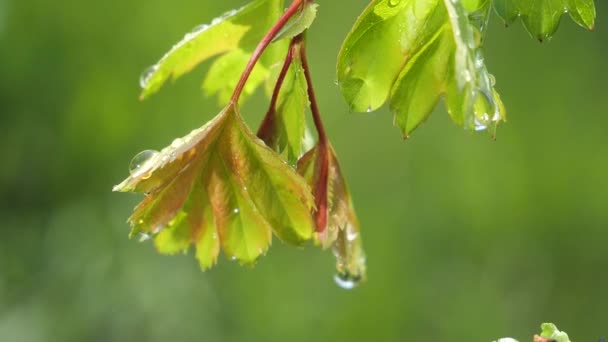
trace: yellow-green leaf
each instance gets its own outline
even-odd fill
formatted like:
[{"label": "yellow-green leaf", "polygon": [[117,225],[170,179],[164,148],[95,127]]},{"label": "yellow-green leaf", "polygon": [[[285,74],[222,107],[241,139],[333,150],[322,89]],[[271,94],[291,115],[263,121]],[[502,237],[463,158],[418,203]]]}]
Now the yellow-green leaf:
[{"label": "yellow-green leaf", "polygon": [[229,257],[244,263],[252,263],[269,248],[273,231],[279,238],[289,243],[299,244],[311,238],[314,226],[310,213],[314,205],[311,191],[303,178],[251,133],[232,104],[206,125],[179,139],[158,153],[149,155],[149,159],[138,162],[130,177],[115,187],[114,191],[130,191],[143,192],[147,195],[136,208],[129,220],[132,227],[132,235],[141,233],[151,235],[159,252],[169,254],[186,251],[193,243],[197,248],[196,256],[204,270],[215,264],[220,246]]},{"label": "yellow-green leaf", "polygon": [[[241,70],[231,71],[230,77],[220,78],[214,78],[215,83],[223,83],[216,86],[216,90],[225,89],[228,84],[236,84],[238,77],[242,71],[241,63],[234,63],[234,54],[221,62],[223,55],[238,49],[245,54],[250,54],[263,36],[281,14],[283,7],[283,0],[255,0],[238,10],[231,11],[213,20],[210,24],[200,25],[191,32],[187,34],[162,57],[159,62],[147,70],[142,76],[140,83],[143,89],[141,95],[142,99],[146,98],[160,89],[163,84],[170,79],[176,79],[192,70],[195,66],[212,57],[219,56],[218,63],[230,64],[231,67]],[[271,48],[261,62],[267,68],[278,61],[280,55],[274,49],[280,48],[285,49],[284,45]]]}]

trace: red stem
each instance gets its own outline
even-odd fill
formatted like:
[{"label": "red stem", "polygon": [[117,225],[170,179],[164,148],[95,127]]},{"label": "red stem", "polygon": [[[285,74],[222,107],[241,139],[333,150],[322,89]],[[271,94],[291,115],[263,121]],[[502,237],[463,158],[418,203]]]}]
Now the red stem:
[{"label": "red stem", "polygon": [[301,41],[301,36],[299,35],[291,40],[288,52],[274,88],[268,111],[264,119],[257,132],[257,136],[269,145],[273,137],[271,136],[272,132],[272,127],[275,119],[277,102],[282,87],[292,62],[295,56],[299,55],[299,45]]},{"label": "red stem", "polygon": [[316,98],[313,86],[312,78],[310,73],[306,50],[305,44],[303,42],[300,49],[300,55],[302,63],[302,67],[304,72],[308,87],[307,86],[309,100],[314,123],[317,130],[320,145],[326,145],[328,140],[322,121]]},{"label": "red stem", "polygon": [[314,191],[316,208],[315,217],[317,228],[317,232],[321,233],[325,231],[327,227],[328,201],[329,161],[329,146],[328,139],[322,121],[318,105],[313,87],[313,83],[307,58],[306,48],[303,42],[300,49],[300,55],[303,69],[308,87],[308,95],[313,119],[318,135],[318,146],[320,165],[318,166],[319,178],[316,184]]},{"label": "red stem", "polygon": [[265,50],[275,37],[285,25],[300,9],[305,0],[293,0],[291,4],[284,13],[262,39],[254,51],[235,89],[230,102],[233,104],[237,104],[245,85],[255,66]]}]

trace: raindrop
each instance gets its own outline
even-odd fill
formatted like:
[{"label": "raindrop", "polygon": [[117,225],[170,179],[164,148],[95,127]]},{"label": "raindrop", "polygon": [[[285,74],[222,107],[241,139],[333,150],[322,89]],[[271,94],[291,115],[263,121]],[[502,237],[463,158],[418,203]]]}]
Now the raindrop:
[{"label": "raindrop", "polygon": [[177,148],[184,144],[184,140],[180,138],[177,138],[172,141],[171,146],[173,148]]},{"label": "raindrop", "polygon": [[393,7],[398,6],[401,1],[402,0],[389,0],[388,4],[389,4],[390,7]]},{"label": "raindrop", "polygon": [[360,279],[351,277],[347,274],[339,274],[341,273],[334,275],[334,280],[337,285],[342,288],[346,290],[350,290],[356,288],[360,281]]},{"label": "raindrop", "polygon": [[233,208],[233,213],[236,214],[237,214],[241,211],[237,208],[235,208],[234,210]]},{"label": "raindrop", "polygon": [[369,106],[368,107],[366,111],[367,113],[371,113],[372,112],[372,108],[371,105]]},{"label": "raindrop", "polygon": [[151,239],[151,235],[146,233],[140,232],[139,232],[137,236],[138,236],[139,240],[139,242],[144,242]]},{"label": "raindrop", "polygon": [[206,24],[201,24],[192,29],[190,33],[191,35],[195,35],[198,34],[203,31],[207,30],[210,26]]},{"label": "raindrop", "polygon": [[474,122],[475,128],[474,126],[475,131],[483,131],[487,129],[489,127],[478,119],[476,118],[475,118]]},{"label": "raindrop", "polygon": [[157,153],[159,152],[152,150],[146,150],[137,154],[131,161],[129,167],[130,174],[133,175],[140,171],[145,164],[159,154]]},{"label": "raindrop", "polygon": [[471,82],[472,80],[472,76],[469,70],[464,70],[463,73],[463,78],[464,78],[466,82]]},{"label": "raindrop", "polygon": [[489,80],[492,87],[494,87],[496,84],[496,79],[494,75],[490,74],[489,75]]},{"label": "raindrop", "polygon": [[141,74],[139,82],[141,88],[146,88],[152,76],[156,73],[158,69],[158,65],[154,65],[149,67]]}]

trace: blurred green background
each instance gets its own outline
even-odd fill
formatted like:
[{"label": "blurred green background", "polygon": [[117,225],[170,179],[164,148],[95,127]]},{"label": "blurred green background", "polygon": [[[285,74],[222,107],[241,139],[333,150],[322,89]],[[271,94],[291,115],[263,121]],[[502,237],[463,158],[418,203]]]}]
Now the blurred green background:
[{"label": "blurred green background", "polygon": [[[158,149],[205,122],[220,110],[214,99],[206,98],[199,88],[208,63],[143,103],[138,102],[138,76],[191,28],[245,2],[241,0],[209,1],[96,1],[0,0],[0,341],[488,341],[509,335],[528,342],[542,321],[553,321],[578,342],[593,341],[608,333],[608,86],[608,3],[599,0],[597,30],[590,34],[564,19],[556,37],[543,45],[530,38],[518,23],[508,29],[494,16],[487,43],[487,62],[508,109],[509,122],[499,129],[498,140],[464,131],[451,123],[442,106],[408,141],[403,142],[387,108],[372,114],[350,114],[335,84],[335,62],[339,46],[366,0],[320,1],[320,14],[310,33],[309,52],[322,110],[358,209],[368,258],[368,282],[354,291],[346,291],[333,284],[334,261],[332,254],[311,247],[296,250],[277,241],[255,268],[243,268],[223,258],[215,269],[202,274],[193,256],[160,257],[151,244],[129,240],[126,219],[139,199],[137,195],[111,193],[112,186],[127,176],[129,159],[144,148]],[[262,97],[247,104],[243,112],[254,128],[265,109]]]}]

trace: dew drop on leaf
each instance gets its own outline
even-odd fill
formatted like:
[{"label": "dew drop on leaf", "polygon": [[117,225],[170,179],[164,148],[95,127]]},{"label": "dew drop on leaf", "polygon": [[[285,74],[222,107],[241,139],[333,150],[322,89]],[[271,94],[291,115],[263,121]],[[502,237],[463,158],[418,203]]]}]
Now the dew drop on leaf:
[{"label": "dew drop on leaf", "polygon": [[195,35],[198,34],[203,31],[207,30],[210,26],[206,24],[201,24],[203,25],[199,25],[192,29],[190,33],[191,34]]},{"label": "dew drop on leaf", "polygon": [[390,7],[393,7],[398,6],[401,1],[402,0],[389,0],[389,3],[388,3]]},{"label": "dew drop on leaf", "polygon": [[151,239],[151,235],[141,232],[139,232],[137,236],[138,236],[139,240],[139,242],[143,242],[147,241]]},{"label": "dew drop on leaf", "polygon": [[152,75],[158,70],[158,65],[154,65],[149,67],[141,74],[139,81],[140,85],[141,88],[146,88]]},{"label": "dew drop on leaf", "polygon": [[130,174],[133,175],[140,171],[143,165],[158,154],[158,152],[153,150],[146,150],[137,154],[131,161],[129,167]]}]

